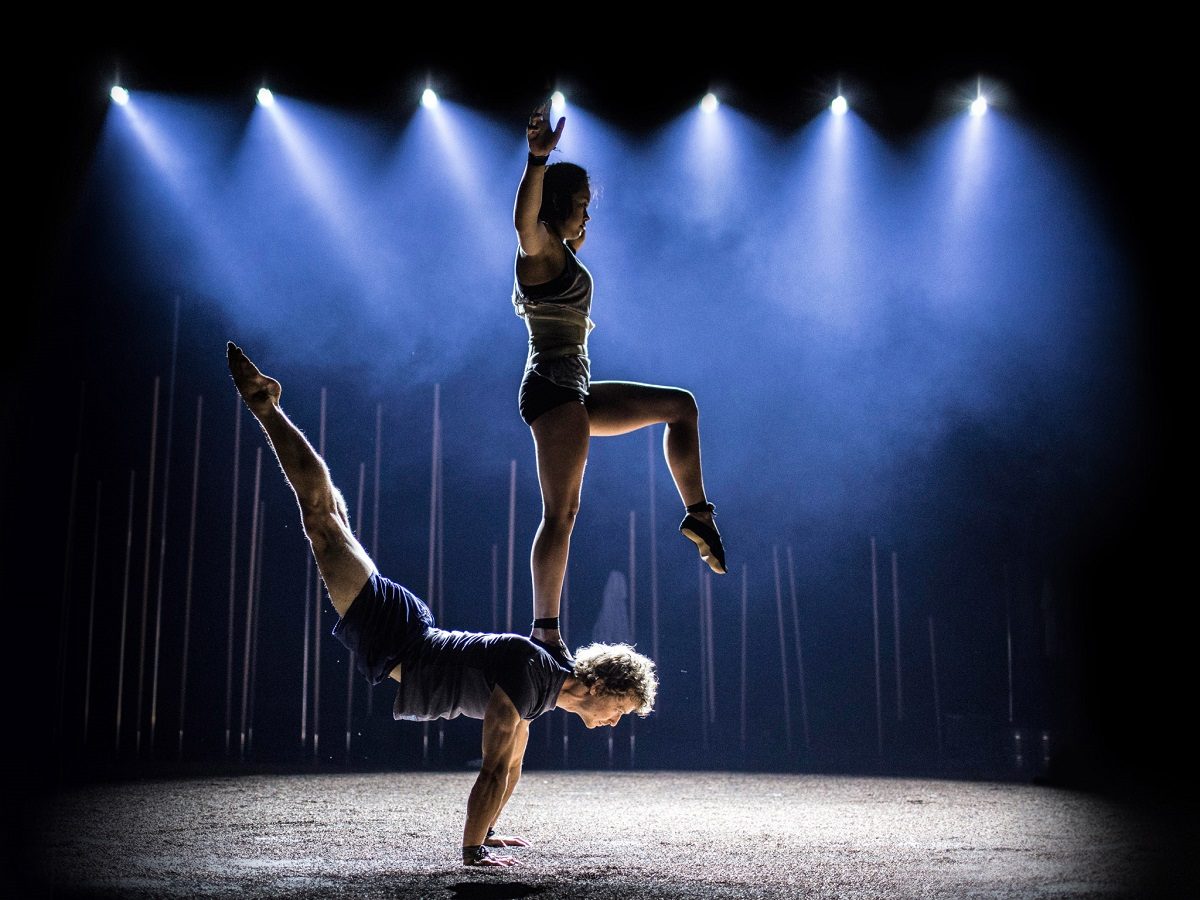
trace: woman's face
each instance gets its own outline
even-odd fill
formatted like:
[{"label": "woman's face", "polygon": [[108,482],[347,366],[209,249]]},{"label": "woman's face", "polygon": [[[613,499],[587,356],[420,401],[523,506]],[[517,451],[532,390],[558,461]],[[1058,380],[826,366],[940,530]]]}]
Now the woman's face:
[{"label": "woman's face", "polygon": [[561,225],[561,239],[566,240],[577,240],[585,236],[586,230],[586,224],[590,219],[588,212],[588,207],[591,198],[590,189],[586,186],[572,195],[572,202],[571,211]]}]

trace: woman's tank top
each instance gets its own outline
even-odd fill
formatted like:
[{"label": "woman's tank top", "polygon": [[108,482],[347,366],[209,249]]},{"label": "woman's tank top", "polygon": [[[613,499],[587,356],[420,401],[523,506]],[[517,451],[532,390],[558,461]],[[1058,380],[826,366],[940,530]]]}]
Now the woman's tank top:
[{"label": "woman's tank top", "polygon": [[561,274],[545,284],[523,285],[514,273],[512,300],[516,314],[525,320],[529,335],[529,347],[525,372],[532,371],[563,387],[587,393],[590,383],[590,363],[587,350],[587,338],[594,325],[590,317],[593,283],[592,277],[565,241],[566,264]]}]

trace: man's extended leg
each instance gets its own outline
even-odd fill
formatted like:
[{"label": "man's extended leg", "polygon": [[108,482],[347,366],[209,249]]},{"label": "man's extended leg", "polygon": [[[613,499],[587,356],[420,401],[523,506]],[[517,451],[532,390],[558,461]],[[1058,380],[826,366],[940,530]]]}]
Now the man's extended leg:
[{"label": "man's extended leg", "polygon": [[234,343],[227,344],[228,363],[234,381],[244,401],[262,427],[300,506],[304,529],[310,541],[315,559],[338,615],[343,616],[375,569],[370,557],[353,536],[344,499],[332,483],[328,468],[298,428],[288,419],[279,406],[281,387],[277,381],[263,374]]}]

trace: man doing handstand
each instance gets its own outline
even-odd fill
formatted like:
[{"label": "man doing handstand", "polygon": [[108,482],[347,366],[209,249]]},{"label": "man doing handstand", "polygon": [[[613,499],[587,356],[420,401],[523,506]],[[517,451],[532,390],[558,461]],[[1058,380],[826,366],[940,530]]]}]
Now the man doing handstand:
[{"label": "man doing handstand", "polygon": [[346,505],[323,460],[280,408],[281,385],[261,372],[232,341],[226,346],[229,368],[243,400],[260,423],[299,504],[306,535],[339,620],[332,633],[356,656],[358,668],[373,685],[389,677],[400,683],[394,708],[394,718],[425,720],[462,715],[483,719],[482,767],[469,796],[463,838],[464,865],[507,866],[518,864],[516,858],[492,853],[487,847],[526,845],[520,839],[495,837],[493,827],[519,780],[531,720],[555,707],[578,714],[588,728],[615,724],[626,714],[647,715],[653,708],[657,687],[654,663],[627,645],[594,644],[578,651],[573,668],[568,670],[543,648],[519,635],[447,631],[436,627],[428,606],[405,588],[382,576],[351,531]]}]

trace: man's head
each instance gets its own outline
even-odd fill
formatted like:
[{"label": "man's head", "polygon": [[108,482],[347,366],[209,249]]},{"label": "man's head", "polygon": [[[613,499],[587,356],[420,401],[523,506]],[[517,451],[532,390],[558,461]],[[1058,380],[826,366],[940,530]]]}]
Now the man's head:
[{"label": "man's head", "polygon": [[645,718],[653,709],[658,685],[654,662],[628,645],[594,643],[576,651],[573,676],[587,692],[577,712],[589,728],[605,725],[615,725],[623,715],[635,713]]}]

